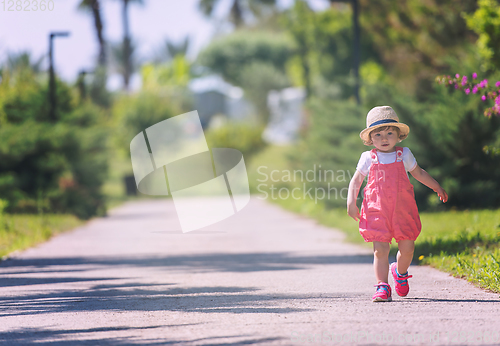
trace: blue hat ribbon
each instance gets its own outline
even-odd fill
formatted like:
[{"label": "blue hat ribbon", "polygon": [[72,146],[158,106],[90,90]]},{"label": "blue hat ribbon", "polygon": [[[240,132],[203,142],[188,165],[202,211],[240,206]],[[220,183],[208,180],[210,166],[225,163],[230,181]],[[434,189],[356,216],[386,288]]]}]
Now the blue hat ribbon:
[{"label": "blue hat ribbon", "polygon": [[384,119],[382,120],[377,121],[373,123],[368,127],[378,126],[377,125],[389,123],[399,123],[398,121],[391,119]]}]

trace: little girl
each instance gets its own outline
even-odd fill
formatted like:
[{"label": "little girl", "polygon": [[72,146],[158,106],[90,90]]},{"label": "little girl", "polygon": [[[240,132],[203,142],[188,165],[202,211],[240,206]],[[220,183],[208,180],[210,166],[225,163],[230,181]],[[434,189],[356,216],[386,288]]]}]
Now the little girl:
[{"label": "little girl", "polygon": [[[395,282],[395,289],[399,296],[405,297],[409,293],[408,278],[413,277],[407,272],[413,257],[414,243],[421,230],[421,224],[414,196],[413,187],[409,180],[407,172],[411,173],[413,177],[436,192],[443,203],[447,201],[448,196],[444,189],[426,171],[419,167],[411,151],[406,147],[395,146],[408,136],[409,128],[406,124],[400,123],[395,111],[389,106],[382,106],[371,109],[367,115],[367,128],[360,132],[360,136],[364,144],[375,148],[362,154],[357,166],[356,171],[349,185],[347,204],[347,212],[354,220],[359,221],[359,229],[361,234],[366,242],[373,242],[374,254],[374,269],[377,282],[377,291],[371,299],[375,302],[391,301],[391,288],[388,282],[388,274],[390,270]],[[362,181],[368,173],[368,181],[364,191],[364,198],[360,214],[356,201]],[[397,261],[389,266],[388,256],[393,237],[398,244]]]}]

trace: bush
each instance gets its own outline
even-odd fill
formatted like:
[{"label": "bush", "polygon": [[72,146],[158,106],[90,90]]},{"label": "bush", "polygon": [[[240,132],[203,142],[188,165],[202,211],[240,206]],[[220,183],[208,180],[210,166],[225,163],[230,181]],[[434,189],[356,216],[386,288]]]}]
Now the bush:
[{"label": "bush", "polygon": [[47,90],[45,86],[37,82],[34,73],[28,69],[16,71],[12,74],[4,72],[0,88],[0,166],[0,195],[9,202],[7,212],[32,213],[42,210],[56,212],[72,213],[83,219],[106,212],[100,191],[107,171],[105,114],[97,107],[88,102],[76,107],[71,89],[64,82],[57,81],[57,96],[56,121],[49,121]]},{"label": "bush", "polygon": [[167,119],[193,110],[193,101],[192,96],[186,85],[189,80],[189,66],[183,57],[178,57],[170,64],[155,66],[150,64],[144,65],[141,71],[143,86],[141,90],[134,94],[119,95],[112,106],[112,120],[114,131],[112,135],[115,147],[124,155],[130,158],[130,142],[138,133],[155,124]]},{"label": "bush", "polygon": [[321,189],[327,193],[331,188],[330,198],[325,197],[325,206],[330,207],[345,207],[349,182],[356,169],[356,165],[362,152],[369,149],[360,140],[359,133],[364,127],[364,123],[366,111],[352,102],[344,101],[332,101],[315,98],[310,101],[308,106],[310,114],[310,126],[307,133],[303,138],[294,152],[291,163],[294,170],[302,170],[304,175],[309,170],[315,170],[314,180],[310,177],[304,178],[302,182],[306,184],[307,188]]},{"label": "bush", "polygon": [[266,145],[262,138],[263,128],[242,124],[229,123],[217,128],[211,128],[205,132],[206,137],[209,148],[233,148],[242,152],[246,162],[257,153],[263,149]]},{"label": "bush", "polygon": [[112,109],[113,123],[114,131],[113,133],[114,143],[120,151],[128,156],[130,149],[130,142],[136,135],[152,125],[172,117],[183,113],[180,108],[175,106],[170,100],[170,98],[165,97],[158,93],[146,91],[142,91],[133,95],[121,95],[115,102]]}]

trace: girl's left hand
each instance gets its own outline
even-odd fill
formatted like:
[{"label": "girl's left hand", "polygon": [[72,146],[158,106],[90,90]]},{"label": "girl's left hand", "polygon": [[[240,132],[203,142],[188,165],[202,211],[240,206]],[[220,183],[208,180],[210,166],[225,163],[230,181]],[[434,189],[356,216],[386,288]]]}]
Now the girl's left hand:
[{"label": "girl's left hand", "polygon": [[440,199],[443,203],[447,202],[448,198],[448,196],[445,190],[440,186],[435,192],[437,193]]}]

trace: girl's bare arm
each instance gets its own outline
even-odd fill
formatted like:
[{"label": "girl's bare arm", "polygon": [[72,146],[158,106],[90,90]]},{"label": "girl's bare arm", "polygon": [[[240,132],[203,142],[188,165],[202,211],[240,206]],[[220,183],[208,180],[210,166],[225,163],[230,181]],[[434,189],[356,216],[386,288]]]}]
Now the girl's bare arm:
[{"label": "girl's bare arm", "polygon": [[433,178],[423,169],[417,164],[415,168],[410,172],[414,178],[423,184],[430,188],[437,193],[440,199],[444,203],[448,200],[448,196],[445,190],[441,187],[437,181]]},{"label": "girl's bare arm", "polygon": [[365,177],[365,176],[361,174],[357,169],[350,182],[348,190],[347,205],[347,211],[348,215],[354,219],[355,221],[359,221],[360,217],[359,210],[356,204],[356,200],[359,193],[359,190]]}]

